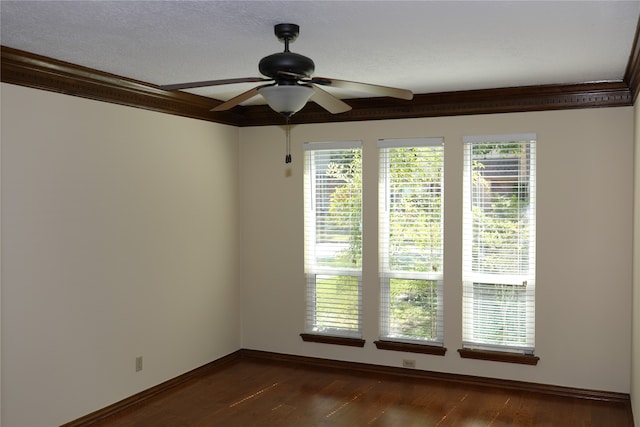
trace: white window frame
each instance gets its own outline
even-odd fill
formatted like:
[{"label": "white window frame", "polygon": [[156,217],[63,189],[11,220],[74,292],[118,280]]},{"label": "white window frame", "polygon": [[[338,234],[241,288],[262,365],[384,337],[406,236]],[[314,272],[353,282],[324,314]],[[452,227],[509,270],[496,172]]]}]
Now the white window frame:
[{"label": "white window frame", "polygon": [[[362,268],[342,268],[322,266],[318,265],[316,256],[318,248],[316,241],[316,188],[315,155],[319,152],[326,151],[362,149],[362,141],[338,141],[334,142],[308,142],[304,144],[305,155],[304,178],[305,246],[305,272],[307,288],[306,295],[306,310],[305,333],[350,338],[362,338]],[[316,309],[317,281],[318,276],[335,276],[352,277],[357,279],[357,328],[348,328],[328,327],[319,325]]]},{"label": "white window frame", "polygon": [[[536,217],[536,150],[537,138],[535,133],[469,136],[463,138],[465,158],[464,165],[463,263],[463,348],[533,354],[535,349],[535,323]],[[512,143],[514,142],[529,144],[528,183],[529,202],[528,213],[529,239],[526,271],[502,273],[474,271],[472,258],[473,236],[472,188],[473,184],[471,148],[474,144],[495,143]],[[507,339],[502,342],[482,338],[482,335],[487,333],[487,329],[480,331],[474,321],[476,314],[475,308],[479,307],[484,301],[478,296],[482,289],[491,289],[487,286],[494,286],[499,292],[500,286],[517,291],[523,290],[524,304],[524,342],[518,343],[511,342]],[[499,309],[488,314],[490,316],[509,315]]]},{"label": "white window frame", "polygon": [[[428,345],[440,347],[444,346],[443,270],[444,258],[443,248],[444,242],[443,236],[444,208],[444,172],[442,174],[440,184],[441,210],[440,215],[440,235],[441,247],[437,248],[441,261],[440,270],[431,272],[400,270],[392,270],[389,262],[390,208],[390,202],[391,192],[389,188],[389,157],[393,148],[430,147],[441,147],[441,154],[443,161],[440,167],[444,171],[444,138],[381,139],[377,142],[380,153],[379,184],[379,261],[381,294],[380,311],[380,340],[385,341]],[[428,338],[391,331],[391,308],[390,291],[392,279],[403,279],[435,281],[437,288],[436,336]]]}]

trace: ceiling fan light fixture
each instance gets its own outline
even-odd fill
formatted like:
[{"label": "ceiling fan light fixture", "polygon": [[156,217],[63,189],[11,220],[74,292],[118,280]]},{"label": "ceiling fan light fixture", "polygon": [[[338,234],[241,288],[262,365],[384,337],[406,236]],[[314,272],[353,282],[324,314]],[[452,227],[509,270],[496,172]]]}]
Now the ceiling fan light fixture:
[{"label": "ceiling fan light fixture", "polygon": [[309,87],[298,85],[274,85],[260,88],[258,91],[265,99],[270,107],[275,111],[287,117],[291,116],[303,108],[314,93],[313,89]]}]

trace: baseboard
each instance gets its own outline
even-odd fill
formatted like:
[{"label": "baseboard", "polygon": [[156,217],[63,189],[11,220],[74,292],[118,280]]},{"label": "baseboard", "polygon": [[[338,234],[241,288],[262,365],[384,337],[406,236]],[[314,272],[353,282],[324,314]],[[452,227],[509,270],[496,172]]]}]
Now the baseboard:
[{"label": "baseboard", "polygon": [[362,363],[341,361],[311,357],[291,355],[246,349],[242,349],[239,353],[242,359],[258,359],[300,364],[326,368],[341,369],[381,375],[398,376],[429,380],[449,381],[463,384],[487,386],[560,396],[573,397],[583,399],[623,403],[630,403],[630,395],[625,393],[584,389],[553,385],[466,375],[419,370],[408,368],[394,367]]},{"label": "baseboard", "polygon": [[205,376],[217,370],[222,369],[231,363],[240,359],[243,351],[239,350],[235,352],[190,371],[136,394],[122,400],[97,411],[91,413],[63,425],[60,427],[86,427],[133,406],[141,403],[157,395],[180,385],[192,379]]},{"label": "baseboard", "polygon": [[180,385],[194,378],[203,377],[232,363],[242,360],[258,360],[291,364],[296,364],[319,368],[346,370],[393,377],[408,377],[418,379],[445,381],[468,385],[496,387],[513,390],[518,390],[536,393],[627,404],[631,413],[631,406],[630,395],[625,393],[584,389],[577,388],[475,376],[427,371],[413,369],[343,361],[246,349],[241,349],[228,355],[167,381],[122,400],[104,408],[65,424],[60,427],[86,427],[143,402],[157,395]]}]

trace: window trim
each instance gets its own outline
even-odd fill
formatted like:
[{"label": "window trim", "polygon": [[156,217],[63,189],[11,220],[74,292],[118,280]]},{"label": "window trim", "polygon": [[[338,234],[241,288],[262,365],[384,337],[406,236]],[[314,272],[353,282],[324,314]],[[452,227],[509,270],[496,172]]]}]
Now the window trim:
[{"label": "window trim", "polygon": [[444,356],[448,350],[443,346],[435,345],[429,342],[425,342],[424,344],[414,341],[408,342],[398,341],[387,339],[382,339],[374,341],[377,349],[416,353]]},{"label": "window trim", "polygon": [[[446,353],[444,346],[444,268],[437,272],[401,271],[392,271],[388,265],[388,255],[384,253],[388,248],[382,243],[388,241],[389,228],[390,224],[388,210],[389,197],[388,150],[396,148],[431,147],[444,147],[444,137],[419,137],[417,138],[380,139],[377,143],[379,163],[378,190],[379,198],[378,205],[379,219],[378,236],[380,300],[379,317],[380,339],[374,342],[377,348],[381,349],[442,355]],[[393,337],[388,335],[390,316],[390,309],[389,294],[392,279],[427,280],[436,282],[438,303],[436,316],[438,320],[436,327],[438,336],[434,339],[426,339],[406,337]],[[441,235],[442,245],[441,249],[442,264],[444,260],[444,149],[440,152],[442,159],[442,174],[440,186],[441,208]]]},{"label": "window trim", "polygon": [[461,358],[501,362],[530,365],[536,365],[541,357],[531,354],[525,354],[507,351],[500,351],[479,349],[467,348],[464,347],[457,350]]},{"label": "window trim", "polygon": [[320,334],[312,333],[301,333],[300,335],[303,341],[307,342],[311,342],[329,344],[348,346],[357,347],[364,347],[366,341],[361,338],[355,338],[340,336],[336,336]]},{"label": "window trim", "polygon": [[[463,137],[464,150],[465,156],[463,167],[464,174],[463,233],[463,335],[462,348],[458,350],[461,358],[468,358],[535,365],[539,358],[533,355],[535,348],[535,286],[536,268],[535,264],[536,232],[536,216],[532,213],[534,222],[529,232],[533,239],[533,244],[529,244],[530,259],[534,260],[529,270],[534,274],[511,274],[475,273],[471,271],[471,266],[467,266],[465,262],[471,262],[471,249],[468,245],[467,241],[469,230],[473,225],[473,221],[467,221],[471,204],[470,198],[472,171],[467,168],[470,147],[475,144],[492,143],[526,142],[530,147],[531,152],[536,156],[537,148],[537,135],[533,133],[468,136]],[[468,299],[465,295],[469,286],[473,287],[477,283],[488,283],[519,286],[533,286],[533,303],[525,299],[525,322],[533,329],[525,329],[526,338],[529,345],[520,346],[473,342],[464,338],[467,334],[466,329],[471,323],[471,319],[466,319],[467,306],[474,303],[473,297]],[[537,161],[533,156],[533,162],[529,167],[535,171],[529,177],[531,190],[535,201],[536,178],[535,170]]]},{"label": "window trim", "polygon": [[[306,241],[308,234],[312,229],[315,236],[315,223],[311,225],[307,224],[308,207],[315,209],[315,185],[313,185],[315,164],[309,165],[308,158],[309,152],[333,150],[351,150],[356,149],[362,151],[362,141],[333,141],[331,142],[307,142],[303,144],[305,153],[304,160],[304,206],[305,226],[304,235],[305,281],[306,287],[304,332],[300,334],[303,341],[360,347],[364,346],[365,340],[361,338],[363,334],[362,279],[362,267],[358,268],[339,267],[335,268],[314,265],[309,265],[308,260],[315,259],[316,245]],[[317,314],[316,310],[310,311],[311,301],[315,301],[317,281],[315,277],[319,275],[328,276],[348,276],[357,278],[358,284],[358,330],[344,330],[333,328],[322,331],[316,331],[312,330]],[[310,185],[310,193],[306,192]]]}]

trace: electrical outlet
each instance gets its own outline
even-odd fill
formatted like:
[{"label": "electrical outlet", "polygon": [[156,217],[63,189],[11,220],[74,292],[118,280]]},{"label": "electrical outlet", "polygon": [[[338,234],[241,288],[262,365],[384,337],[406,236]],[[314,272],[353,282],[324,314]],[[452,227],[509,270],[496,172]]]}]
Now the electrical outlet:
[{"label": "electrical outlet", "polygon": [[142,356],[138,356],[137,358],[136,356],[136,362],[135,369],[137,373],[143,369],[143,358]]},{"label": "electrical outlet", "polygon": [[416,361],[412,359],[403,359],[402,364],[403,367],[408,368],[415,368],[416,366]]}]

